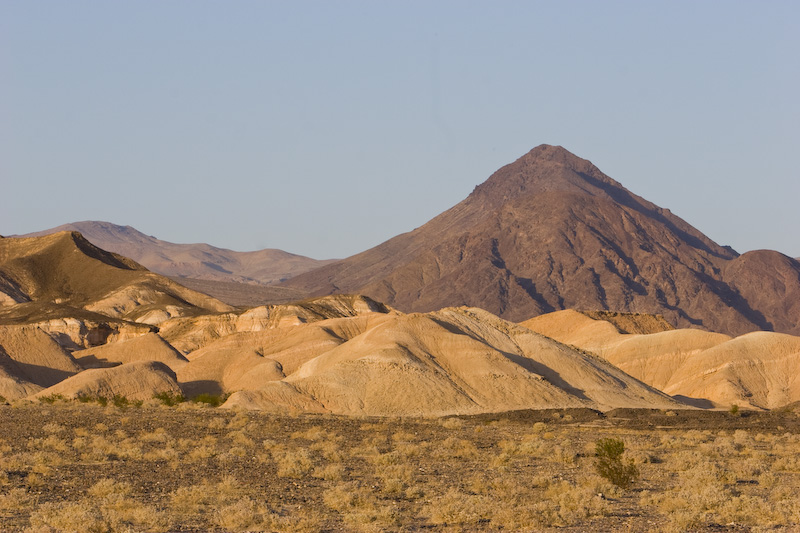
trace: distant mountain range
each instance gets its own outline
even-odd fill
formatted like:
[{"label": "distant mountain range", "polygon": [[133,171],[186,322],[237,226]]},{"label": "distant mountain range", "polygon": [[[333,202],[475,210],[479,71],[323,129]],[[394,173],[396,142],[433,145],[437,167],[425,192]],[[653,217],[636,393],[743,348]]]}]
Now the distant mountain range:
[{"label": "distant mountain range", "polygon": [[29,235],[42,235],[61,230],[79,231],[96,246],[131,258],[148,268],[233,305],[250,306],[332,294],[363,294],[406,312],[427,312],[450,306],[465,305],[483,308],[513,322],[560,309],[600,310],[660,314],[676,327],[698,327],[733,335],[761,329],[800,335],[800,261],[774,251],[762,250],[739,254],[729,247],[722,247],[680,218],[631,192],[587,161],[558,146],[541,145],[495,173],[463,201],[413,231],[398,236],[374,248],[342,260],[319,261],[277,250],[236,252],[203,244],[174,244],[144,234],[131,227],[104,222],[81,221]]},{"label": "distant mountain range", "polygon": [[100,248],[131,258],[152,271],[166,276],[225,282],[236,282],[266,284],[273,284],[332,262],[332,260],[317,260],[276,249],[266,249],[248,252],[238,252],[201,243],[193,244],[176,244],[147,235],[130,226],[124,226],[102,221],[84,221],[66,224],[53,228],[20,236],[25,237],[41,236],[64,231],[78,231],[89,241]]},{"label": "distant mountain range", "polygon": [[[157,394],[231,394],[225,405],[284,413],[309,412],[355,415],[444,415],[559,407],[675,409],[689,407],[772,409],[800,402],[800,337],[758,330],[798,333],[800,317],[800,262],[776,252],[763,250],[742,254],[718,245],[679,218],[630,192],[589,163],[559,147],[541,146],[492,175],[464,201],[415,230],[355,256],[294,276],[278,287],[250,284],[270,266],[245,258],[207,245],[174,245],[114,224],[85,222],[73,225],[93,236],[95,244],[75,230],[28,238],[0,238],[0,397],[13,400],[60,396],[67,398],[123,396],[144,402]],[[319,294],[295,303],[237,308],[148,270],[137,261],[96,246],[104,238],[134,257],[197,275],[209,274],[213,279],[178,278],[188,283],[209,284],[230,297],[277,289],[287,300]],[[331,295],[340,291],[367,295]]]},{"label": "distant mountain range", "polygon": [[97,248],[76,232],[62,232],[38,238],[0,238],[0,392],[1,401],[52,397],[89,398],[123,396],[131,400],[150,400],[155,394],[231,394],[225,406],[285,413],[306,412],[388,416],[465,414],[537,408],[585,407],[604,410],[620,407],[658,409],[741,406],[752,409],[780,408],[800,400],[800,337],[761,331],[735,338],[695,329],[674,329],[662,317],[642,314],[554,312],[515,325],[479,308],[447,308],[433,312],[404,314],[364,296],[333,295],[291,304],[235,309],[147,270],[130,259]]},{"label": "distant mountain range", "polygon": [[760,329],[800,334],[800,262],[775,251],[760,250],[743,254],[719,245],[675,215],[634,194],[590,163],[557,146],[542,145],[496,172],[462,202],[413,231],[398,236],[374,248],[289,279],[283,286],[314,295],[341,293],[362,293],[404,311],[428,312],[445,306],[462,305],[480,307],[514,322],[559,309],[605,310],[661,314],[678,327],[697,326],[734,335]]}]

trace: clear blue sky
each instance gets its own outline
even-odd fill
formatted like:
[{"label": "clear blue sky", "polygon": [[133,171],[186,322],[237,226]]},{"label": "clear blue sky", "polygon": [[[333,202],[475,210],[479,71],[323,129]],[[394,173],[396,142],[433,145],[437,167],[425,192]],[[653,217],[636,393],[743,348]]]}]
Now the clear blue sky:
[{"label": "clear blue sky", "polygon": [[495,170],[542,143],[558,144],[591,161],[627,188],[681,216],[716,241],[742,251],[767,247],[800,257],[800,1],[559,2],[191,1],[110,2],[0,1],[0,234],[26,233],[80,220],[109,220],[173,242],[205,242],[238,250],[272,247],[320,258],[348,256],[416,227],[463,199]]}]

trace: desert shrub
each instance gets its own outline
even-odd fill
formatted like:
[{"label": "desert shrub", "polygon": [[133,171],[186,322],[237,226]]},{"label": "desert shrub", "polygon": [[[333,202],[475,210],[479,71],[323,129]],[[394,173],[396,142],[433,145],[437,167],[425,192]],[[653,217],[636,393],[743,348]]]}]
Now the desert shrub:
[{"label": "desert shrub", "polygon": [[349,511],[356,508],[368,506],[374,496],[371,490],[354,482],[337,484],[323,493],[323,501],[326,506],[341,513]]},{"label": "desert shrub", "polygon": [[503,469],[508,468],[512,461],[512,456],[506,452],[502,452],[497,455],[492,457],[489,463],[491,467],[496,468]]},{"label": "desert shrub", "polygon": [[35,511],[30,515],[30,522],[32,526],[37,527],[48,526],[58,531],[73,532],[81,531],[95,533],[101,533],[110,529],[99,508],[95,505],[82,501],[83,502],[55,503],[46,503],[39,505]]},{"label": "desert shrub", "polygon": [[255,442],[242,430],[236,430],[229,433],[228,437],[232,443],[245,447],[250,447],[254,446]]},{"label": "desert shrub", "polygon": [[255,501],[246,497],[219,509],[216,514],[216,523],[227,531],[247,531],[255,529],[263,523],[266,510]]},{"label": "desert shrub", "polygon": [[219,430],[227,428],[227,422],[225,418],[218,417],[220,418],[212,418],[208,423],[208,429],[215,430]]},{"label": "desert shrub", "polygon": [[607,501],[592,491],[593,487],[584,487],[576,486],[563,480],[551,483],[545,492],[546,500],[539,509],[541,515],[539,519],[543,525],[554,526],[563,526],[573,524],[594,516],[603,516],[609,512],[609,505]]},{"label": "desert shrub", "polygon": [[736,404],[732,404],[729,410],[730,414],[737,416],[739,413],[739,406]]},{"label": "desert shrub", "polygon": [[49,404],[53,404],[57,402],[65,402],[67,399],[63,395],[59,394],[50,394],[52,395],[42,396],[38,398],[40,402]]},{"label": "desert shrub", "polygon": [[343,454],[339,451],[339,446],[336,442],[326,441],[315,442],[309,446],[310,450],[317,452],[326,460],[332,462],[339,462],[343,460]]},{"label": "desert shrub", "polygon": [[440,423],[443,428],[452,430],[459,429],[463,427],[463,423],[461,419],[454,417],[449,417],[447,418],[443,418]]},{"label": "desert shrub", "polygon": [[35,498],[24,488],[13,488],[11,489],[0,492],[0,511],[18,511],[31,505]]},{"label": "desert shrub", "polygon": [[69,447],[66,441],[62,438],[60,438],[55,435],[50,435],[42,439],[38,439],[32,442],[38,445],[42,449],[47,449],[62,453],[67,451]]},{"label": "desert shrub", "polygon": [[114,395],[112,398],[112,404],[118,408],[137,407],[141,407],[143,403],[141,400],[133,401],[124,396]]},{"label": "desert shrub", "polygon": [[163,405],[169,406],[173,406],[177,405],[186,401],[186,398],[181,394],[174,394],[166,391],[161,393],[154,395],[154,399],[158,400]]},{"label": "desert shrub", "polygon": [[188,486],[181,486],[169,495],[171,511],[179,516],[195,514],[199,513],[212,502],[216,491],[212,485],[204,482],[203,484]]},{"label": "desert shrub", "polygon": [[405,431],[401,430],[394,433],[391,437],[394,442],[412,442],[416,440],[416,435],[412,433]]},{"label": "desert shrub", "polygon": [[402,520],[399,513],[395,507],[388,505],[384,505],[376,501],[374,501],[362,508],[357,508],[343,514],[343,521],[348,531],[359,532],[370,532],[395,531]]},{"label": "desert shrub", "polygon": [[159,427],[152,431],[141,435],[139,437],[142,442],[152,442],[163,443],[170,439],[170,437],[165,428]]},{"label": "desert shrub", "polygon": [[46,433],[50,433],[54,434],[63,432],[65,430],[64,426],[54,422],[48,423],[42,426],[42,428]]},{"label": "desert shrub", "polygon": [[278,477],[302,478],[312,469],[313,464],[310,456],[306,449],[299,449],[297,450],[273,450],[273,458],[277,465],[277,473]]},{"label": "desert shrub", "polygon": [[409,487],[413,480],[413,475],[412,468],[407,465],[391,465],[380,469],[376,476],[382,480],[382,484],[381,489],[384,494],[391,497],[400,497]]},{"label": "desert shrub", "polygon": [[491,500],[484,496],[467,494],[451,488],[446,494],[434,498],[424,507],[422,512],[433,525],[444,525],[468,527],[475,526],[484,520],[488,520],[492,514],[493,506]]},{"label": "desert shrub", "polygon": [[119,482],[109,478],[103,478],[87,490],[88,494],[97,498],[106,498],[113,495],[123,496],[127,496],[131,494],[132,490],[130,483],[124,482]]},{"label": "desert shrub", "polygon": [[622,458],[625,448],[623,441],[619,439],[611,438],[605,438],[600,440],[596,443],[595,452],[597,457],[595,464],[598,474],[620,488],[627,488],[638,479],[639,475],[638,469],[634,464],[632,459],[625,463]]},{"label": "desert shrub", "polygon": [[[242,429],[248,426],[250,419],[247,411],[243,410],[235,410],[235,416],[228,422],[226,427],[231,430]],[[228,396],[223,397],[216,397],[221,399],[220,406]]]},{"label": "desert shrub", "polygon": [[202,393],[190,399],[193,403],[202,404],[208,405],[212,407],[218,407],[224,403],[227,398],[227,395],[215,395],[206,393]]},{"label": "desert shrub", "polygon": [[303,439],[311,441],[317,441],[325,439],[330,439],[335,438],[335,435],[329,435],[327,431],[323,428],[319,426],[314,426],[303,432],[295,432],[291,434],[291,439]]},{"label": "desert shrub", "polygon": [[345,466],[341,463],[331,463],[323,467],[319,467],[314,470],[313,477],[329,481],[339,481],[343,479],[346,472]]},{"label": "desert shrub", "polygon": [[449,437],[440,444],[439,451],[451,457],[466,459],[474,457],[478,455],[478,449],[473,443],[465,439],[460,439],[453,437]]}]

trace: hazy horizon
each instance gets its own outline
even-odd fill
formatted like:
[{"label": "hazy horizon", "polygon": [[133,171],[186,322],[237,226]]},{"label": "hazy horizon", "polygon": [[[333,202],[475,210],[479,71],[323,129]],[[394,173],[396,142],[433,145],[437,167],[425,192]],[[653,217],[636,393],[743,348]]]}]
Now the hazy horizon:
[{"label": "hazy horizon", "polygon": [[0,2],[0,176],[0,235],[23,234],[82,220],[102,220],[129,226],[172,243],[202,242],[239,251],[275,248],[320,259],[352,255],[416,227],[460,201],[495,171],[540,144],[556,144],[590,161],[634,193],[672,211],[717,242],[743,252],[764,247],[800,257],[796,208],[800,185],[794,154],[800,143],[800,64],[800,5],[786,2],[598,3],[353,2],[243,3],[186,2],[125,4],[80,2]]}]

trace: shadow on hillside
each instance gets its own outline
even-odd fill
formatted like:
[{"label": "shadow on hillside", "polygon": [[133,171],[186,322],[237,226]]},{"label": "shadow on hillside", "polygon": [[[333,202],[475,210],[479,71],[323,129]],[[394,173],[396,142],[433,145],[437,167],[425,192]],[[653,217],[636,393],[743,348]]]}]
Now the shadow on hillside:
[{"label": "shadow on hillside", "polygon": [[198,380],[181,383],[179,384],[184,394],[187,398],[192,398],[201,394],[207,394],[217,396],[222,395],[224,391],[218,382],[211,380]]},{"label": "shadow on hillside", "polygon": [[714,408],[714,404],[709,400],[701,398],[694,398],[682,395],[675,395],[671,397],[680,402],[690,406],[702,409],[710,409]]}]

